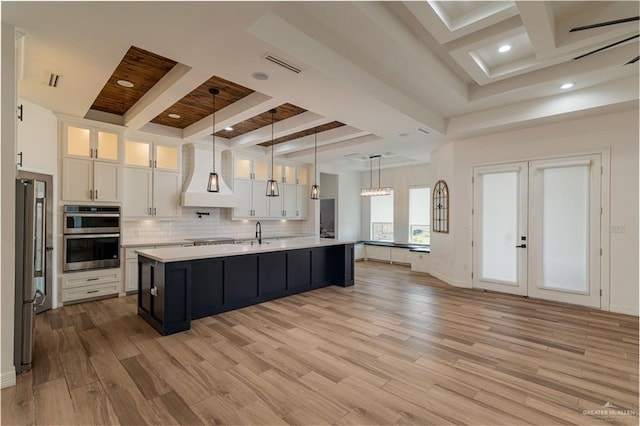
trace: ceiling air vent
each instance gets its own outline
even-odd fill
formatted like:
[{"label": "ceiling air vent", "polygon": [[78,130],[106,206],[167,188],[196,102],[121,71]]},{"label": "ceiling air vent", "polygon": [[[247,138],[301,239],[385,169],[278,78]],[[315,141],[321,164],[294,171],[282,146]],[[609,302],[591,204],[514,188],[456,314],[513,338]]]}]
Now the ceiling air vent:
[{"label": "ceiling air vent", "polygon": [[302,69],[290,63],[289,63],[282,59],[272,54],[269,53],[265,54],[264,59],[277,65],[297,74],[301,73]]},{"label": "ceiling air vent", "polygon": [[429,133],[430,132],[423,128],[417,128],[416,130],[423,133],[428,135]]},{"label": "ceiling air vent", "polygon": [[50,75],[49,83],[48,81],[48,86],[53,87],[57,87],[60,76],[60,75],[52,73]]}]

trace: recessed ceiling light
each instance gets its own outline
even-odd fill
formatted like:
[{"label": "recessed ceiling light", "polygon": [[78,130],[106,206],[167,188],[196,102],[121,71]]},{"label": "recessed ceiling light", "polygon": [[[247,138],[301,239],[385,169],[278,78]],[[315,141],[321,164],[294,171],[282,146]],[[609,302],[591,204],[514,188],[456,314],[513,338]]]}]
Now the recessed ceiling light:
[{"label": "recessed ceiling light", "polygon": [[169,116],[168,117],[172,118],[173,119],[178,119],[182,117],[179,114],[171,113],[167,115]]},{"label": "recessed ceiling light", "polygon": [[511,50],[512,46],[508,44],[506,44],[499,47],[498,52],[503,53],[505,53]]},{"label": "recessed ceiling light", "polygon": [[571,82],[569,82],[561,85],[560,88],[564,90],[569,89],[575,86],[575,83]]},{"label": "recessed ceiling light", "polygon": [[119,85],[126,88],[130,88],[134,87],[134,84],[132,82],[125,80],[118,80],[117,83]]},{"label": "recessed ceiling light", "polygon": [[230,126],[228,126],[224,128],[225,131],[229,131],[229,132],[234,130],[234,128]]},{"label": "recessed ceiling light", "polygon": [[270,77],[265,73],[261,72],[256,72],[252,74],[253,77],[258,80],[266,80]]}]

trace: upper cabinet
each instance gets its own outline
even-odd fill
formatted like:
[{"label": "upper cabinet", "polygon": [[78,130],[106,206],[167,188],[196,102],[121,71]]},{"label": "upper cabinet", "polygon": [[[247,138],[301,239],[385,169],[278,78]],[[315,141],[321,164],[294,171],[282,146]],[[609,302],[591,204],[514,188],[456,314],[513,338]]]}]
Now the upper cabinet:
[{"label": "upper cabinet", "polygon": [[266,181],[271,178],[271,165],[267,158],[234,153],[232,162],[233,168],[233,190],[239,200],[238,206],[233,211],[233,219],[304,219],[308,217],[308,207],[304,204],[308,202],[308,195],[303,197],[298,194],[306,194],[306,187],[308,179],[306,166],[281,162],[273,164],[273,179],[279,182],[279,197],[266,197]]},{"label": "upper cabinet", "polygon": [[128,140],[125,143],[125,167],[136,167],[149,168],[173,172],[179,172],[180,168],[180,147],[178,146],[164,143]]},{"label": "upper cabinet", "polygon": [[65,124],[63,128],[63,155],[66,157],[71,157],[89,159],[111,162],[120,162],[120,141],[121,137],[119,133],[90,127],[86,127],[77,125]]},{"label": "upper cabinet", "polygon": [[120,202],[122,198],[121,193],[121,169],[120,165],[121,141],[122,137],[120,132],[102,128],[62,122],[62,150],[63,154],[62,169],[62,197],[63,201],[84,202]]},{"label": "upper cabinet", "polygon": [[180,216],[181,210],[180,203],[181,181],[180,171],[181,157],[180,145],[167,143],[132,140],[127,139],[125,143],[124,156],[124,192],[123,217],[128,218],[168,218]]}]

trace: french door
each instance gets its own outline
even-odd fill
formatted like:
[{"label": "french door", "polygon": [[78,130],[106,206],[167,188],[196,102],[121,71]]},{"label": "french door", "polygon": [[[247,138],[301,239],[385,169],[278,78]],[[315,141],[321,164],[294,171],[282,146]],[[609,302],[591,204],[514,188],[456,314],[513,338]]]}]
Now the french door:
[{"label": "french door", "polygon": [[473,253],[473,287],[593,307],[600,307],[600,279],[601,257],[600,247],[601,205],[601,155],[584,156],[486,166],[474,168]]}]

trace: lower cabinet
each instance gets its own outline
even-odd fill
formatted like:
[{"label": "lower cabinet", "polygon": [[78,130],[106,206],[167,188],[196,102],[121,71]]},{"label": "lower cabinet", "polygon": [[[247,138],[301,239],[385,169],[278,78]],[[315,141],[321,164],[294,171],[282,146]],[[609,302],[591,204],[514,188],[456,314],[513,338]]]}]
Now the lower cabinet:
[{"label": "lower cabinet", "polygon": [[353,243],[345,245],[250,254],[167,263],[157,262],[139,255],[139,284],[138,313],[163,335],[188,330],[192,320],[297,293],[334,284],[346,287],[354,284],[353,271]]},{"label": "lower cabinet", "polygon": [[159,332],[164,335],[186,330],[190,328],[191,312],[191,262],[174,262],[166,264],[139,256],[139,281],[138,314],[141,316]]},{"label": "lower cabinet", "polygon": [[84,301],[107,296],[113,296],[118,295],[121,287],[121,273],[120,268],[111,268],[109,269],[81,272],[75,272],[63,274],[61,279],[62,289],[62,300],[63,304]]}]

